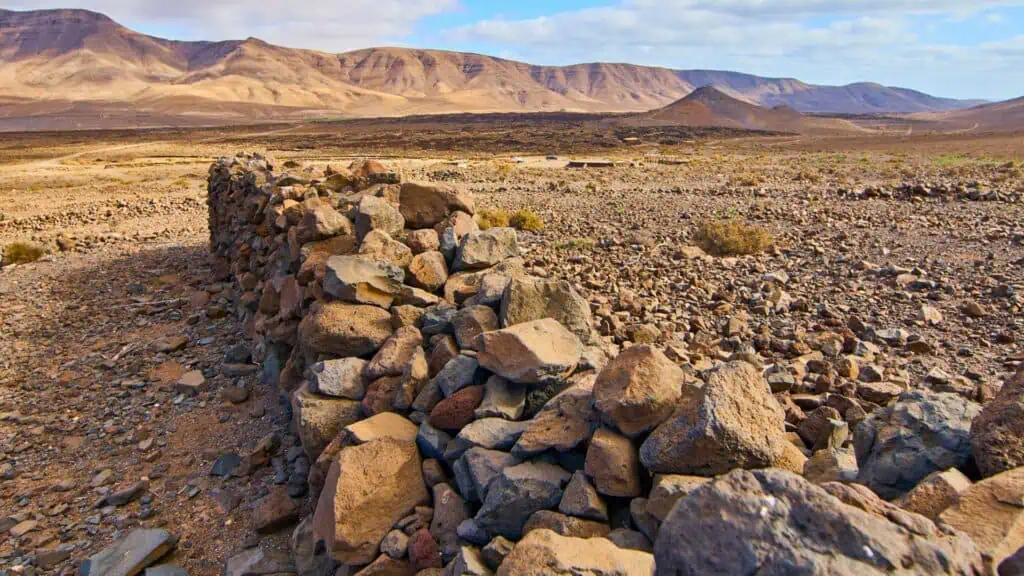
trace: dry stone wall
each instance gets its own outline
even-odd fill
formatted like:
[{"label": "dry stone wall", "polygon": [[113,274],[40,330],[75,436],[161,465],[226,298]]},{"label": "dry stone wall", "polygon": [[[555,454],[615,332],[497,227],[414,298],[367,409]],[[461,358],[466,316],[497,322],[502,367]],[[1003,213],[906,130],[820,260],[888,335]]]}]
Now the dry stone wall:
[{"label": "dry stone wall", "polygon": [[[241,155],[216,161],[209,170],[210,247],[222,276],[240,287],[237,308],[266,383],[278,387],[292,406],[292,432],[302,441],[304,474],[292,474],[288,494],[310,500],[292,536],[293,570],[300,574],[644,574],[828,573],[981,574],[985,561],[970,538],[842,483],[856,478],[859,460],[881,483],[904,447],[859,440],[855,459],[848,427],[865,419],[864,406],[822,401],[799,428],[789,420],[796,405],[786,392],[775,393],[753,362],[731,361],[699,373],[683,369],[652,346],[633,346],[621,353],[592,330],[590,305],[568,283],[528,276],[514,229],[478,230],[472,197],[447,185],[404,182],[377,161],[358,162],[343,170],[275,172],[263,156]],[[968,423],[912,422],[898,402],[870,416],[861,436],[917,426],[928,438],[966,434]],[[938,418],[933,407],[962,414],[960,396],[907,398],[907,405]],[[933,471],[924,461],[883,487],[903,494]],[[951,443],[950,466],[970,456],[970,445]],[[1008,527],[993,546],[1005,557],[1015,537]],[[294,523],[294,507],[275,504],[264,525],[280,526],[273,509],[286,509]]]}]

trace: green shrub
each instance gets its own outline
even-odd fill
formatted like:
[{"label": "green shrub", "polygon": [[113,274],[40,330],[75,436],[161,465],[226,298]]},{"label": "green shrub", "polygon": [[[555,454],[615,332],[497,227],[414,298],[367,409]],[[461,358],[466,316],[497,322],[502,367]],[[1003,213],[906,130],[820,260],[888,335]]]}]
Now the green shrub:
[{"label": "green shrub", "polygon": [[46,250],[41,246],[32,243],[19,241],[8,245],[5,249],[3,254],[4,256],[3,260],[5,264],[23,264],[37,261],[46,254]]},{"label": "green shrub", "polygon": [[509,223],[510,217],[507,211],[500,209],[485,209],[478,210],[475,217],[477,224],[481,230],[487,230],[491,228],[508,227]]},{"label": "green shrub", "polygon": [[538,232],[544,229],[544,221],[534,212],[529,210],[523,209],[513,213],[509,219],[509,225],[519,230],[523,230],[533,232]]},{"label": "green shrub", "polygon": [[706,253],[718,256],[730,256],[754,254],[764,251],[773,245],[774,239],[770,232],[760,226],[748,224],[738,219],[730,219],[718,221],[705,221],[699,224],[696,234],[696,242]]}]

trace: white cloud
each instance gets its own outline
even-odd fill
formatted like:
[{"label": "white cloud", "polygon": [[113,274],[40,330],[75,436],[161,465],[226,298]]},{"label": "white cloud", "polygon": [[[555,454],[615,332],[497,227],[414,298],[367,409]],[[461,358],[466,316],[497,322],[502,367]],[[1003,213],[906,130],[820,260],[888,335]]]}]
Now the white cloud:
[{"label": "white cloud", "polygon": [[482,43],[489,46],[514,45],[519,52],[538,62],[563,64],[576,61],[615,60],[679,68],[711,68],[742,71],[769,76],[793,76],[809,82],[839,84],[868,80],[920,89],[940,95],[1000,98],[1024,94],[1024,76],[1014,71],[1024,69],[1024,51],[1019,40],[1012,38],[970,46],[955,38],[948,44],[928,44],[918,35],[936,18],[981,17],[987,9],[1024,4],[1024,0],[785,0],[622,0],[613,5],[558,13],[540,18],[517,20],[491,19],[444,31],[442,35],[456,46],[467,43]]},{"label": "white cloud", "polygon": [[458,8],[458,0],[315,0],[307,2],[292,0],[14,0],[5,6],[14,9],[83,8],[101,12],[122,23],[141,23],[170,26],[186,31],[189,39],[215,40],[244,38],[252,36],[280,45],[338,51],[397,41],[408,35],[422,18]]}]

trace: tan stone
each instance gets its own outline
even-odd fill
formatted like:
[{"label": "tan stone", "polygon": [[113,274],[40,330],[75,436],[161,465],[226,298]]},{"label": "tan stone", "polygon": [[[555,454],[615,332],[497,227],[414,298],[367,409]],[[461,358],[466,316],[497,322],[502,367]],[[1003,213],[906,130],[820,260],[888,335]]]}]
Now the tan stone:
[{"label": "tan stone", "polygon": [[376,351],[392,333],[390,312],[378,307],[337,302],[331,302],[322,305],[317,309],[306,315],[299,327],[299,339],[305,351],[311,354],[326,354],[340,357],[363,356]]},{"label": "tan stone", "polygon": [[586,454],[585,471],[592,478],[599,493],[614,497],[634,497],[642,494],[639,458],[636,449],[628,438],[606,428],[600,428],[595,431]]},{"label": "tan stone", "polygon": [[605,421],[615,426],[627,436],[636,437],[653,429],[672,415],[682,395],[684,376],[682,370],[657,349],[646,345],[629,347],[608,363],[598,376],[594,389],[595,405]]},{"label": "tan stone", "polygon": [[580,358],[582,347],[577,337],[553,319],[543,319],[481,334],[474,342],[474,349],[479,351],[478,358],[481,366],[511,381],[526,384],[539,384],[558,380],[569,375],[576,366]]},{"label": "tan stone", "polygon": [[407,280],[409,284],[432,293],[444,286],[448,279],[448,273],[447,264],[443,255],[436,251],[429,251],[417,255],[413,257],[408,267],[409,272]]},{"label": "tan stone", "polygon": [[358,252],[360,256],[387,263],[402,269],[408,268],[413,258],[412,250],[404,244],[394,239],[385,232],[377,230],[372,230],[363,239]]},{"label": "tan stone", "polygon": [[972,538],[993,570],[1005,559],[1024,545],[1024,467],[1020,467],[989,478],[975,484],[961,493],[956,502],[939,515],[940,521],[966,533]]},{"label": "tan stone", "polygon": [[335,437],[343,426],[356,422],[361,418],[359,401],[318,395],[309,391],[308,384],[305,384],[292,394],[293,424],[302,442],[303,447],[310,461],[315,461],[321,452]]},{"label": "tan stone", "polygon": [[965,475],[955,468],[930,474],[909,492],[894,501],[895,504],[910,512],[919,514],[933,520],[938,520],[939,514],[949,507],[956,501],[960,494],[971,487],[972,483]]},{"label": "tan stone", "polygon": [[472,198],[447,185],[425,183],[407,182],[402,184],[400,195],[400,212],[405,219],[407,226],[414,229],[429,228],[441,222],[453,211],[462,211],[472,214],[474,210],[474,204]]},{"label": "tan stone", "polygon": [[527,534],[504,560],[497,572],[497,576],[549,576],[555,574],[569,574],[615,576],[647,576],[654,573],[654,555],[641,551],[621,549],[605,538],[584,539],[561,536],[550,530],[538,529]]},{"label": "tan stone", "polygon": [[343,449],[331,466],[314,514],[313,527],[316,537],[325,540],[328,552],[339,562],[351,565],[368,564],[376,558],[380,543],[391,528],[418,505],[428,501],[428,494],[422,478],[420,458],[415,444],[386,439],[378,440]]}]

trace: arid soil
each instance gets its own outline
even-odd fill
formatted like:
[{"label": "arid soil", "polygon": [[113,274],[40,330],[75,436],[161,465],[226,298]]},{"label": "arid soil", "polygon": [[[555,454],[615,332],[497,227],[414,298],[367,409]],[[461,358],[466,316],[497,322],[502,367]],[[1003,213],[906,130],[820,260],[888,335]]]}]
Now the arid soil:
[{"label": "arid soil", "polygon": [[[860,378],[879,404],[908,387],[929,388],[987,399],[1024,361],[1024,178],[1020,152],[1000,138],[813,139],[695,134],[645,134],[641,144],[623,143],[627,135],[584,128],[569,146],[552,123],[533,131],[497,126],[458,129],[456,124],[406,126],[390,122],[299,127],[42,135],[6,140],[0,151],[0,247],[22,240],[43,243],[51,253],[38,262],[0,269],[0,570],[73,574],[78,563],[138,526],[164,527],[181,539],[173,560],[194,574],[220,574],[225,559],[255,538],[273,549],[287,547],[288,531],[266,536],[253,531],[252,507],[275,484],[285,483],[293,438],[288,429],[288,407],[275,387],[262,384],[256,365],[244,372],[243,330],[231,316],[236,294],[209,269],[205,175],[211,159],[243,150],[263,152],[277,165],[289,161],[314,170],[374,155],[407,180],[441,180],[471,191],[479,208],[531,209],[543,217],[544,231],[519,233],[527,265],[533,275],[568,279],[591,303],[598,329],[618,343],[652,341],[676,360],[698,367],[741,353],[755,353],[765,365],[787,363],[807,353],[821,332],[875,334],[879,349],[872,366],[879,378]],[[702,256],[690,248],[701,220],[742,219],[772,232],[776,246],[762,254],[732,258]],[[276,461],[255,474],[224,479],[209,472],[225,453],[244,457],[272,433],[283,443]],[[621,165],[606,170],[564,168],[564,161],[532,156],[549,152],[609,156]],[[839,366],[815,364],[802,385],[821,393],[849,378]],[[194,369],[202,372],[203,393],[190,397],[175,382]]]}]

